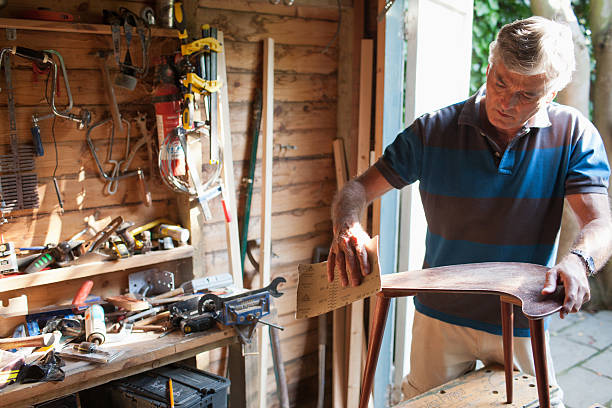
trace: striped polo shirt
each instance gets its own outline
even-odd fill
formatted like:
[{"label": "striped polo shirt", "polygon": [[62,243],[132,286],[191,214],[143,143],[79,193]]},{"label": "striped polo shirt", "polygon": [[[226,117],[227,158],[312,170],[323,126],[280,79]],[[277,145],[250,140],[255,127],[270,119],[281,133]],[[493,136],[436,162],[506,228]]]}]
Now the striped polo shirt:
[{"label": "striped polo shirt", "polygon": [[[419,117],[389,145],[375,166],[393,187],[399,189],[418,180],[427,223],[425,267],[482,262],[523,262],[554,266],[564,199],[567,194],[593,193],[606,194],[610,170],[602,139],[592,123],[575,109],[555,103],[549,104],[528,121],[502,152],[482,126],[479,113],[480,101],[485,93],[484,85],[477,93],[465,101]],[[423,294],[414,297],[416,309],[429,316],[450,323],[469,327],[495,334],[501,334],[499,297],[494,295]],[[528,321],[519,309],[515,309],[515,336],[529,336]]]}]

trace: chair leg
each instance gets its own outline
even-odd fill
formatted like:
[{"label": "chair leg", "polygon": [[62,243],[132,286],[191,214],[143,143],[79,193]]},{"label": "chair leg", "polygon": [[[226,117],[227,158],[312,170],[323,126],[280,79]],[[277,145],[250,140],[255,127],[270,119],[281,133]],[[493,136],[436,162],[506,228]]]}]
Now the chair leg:
[{"label": "chair leg", "polygon": [[513,400],[513,305],[505,301],[501,300],[501,311],[502,333],[504,356],[504,361],[505,379],[507,403],[511,404]]},{"label": "chair leg", "polygon": [[550,408],[550,400],[546,353],[545,340],[545,335],[543,319],[536,320],[530,320],[529,324],[531,335],[531,341],[534,360],[539,401],[540,408]]},{"label": "chair leg", "polygon": [[362,384],[359,408],[367,408],[375,373],[376,366],[384,332],[390,302],[390,298],[385,297],[380,291],[377,295],[375,308],[368,346],[368,350]]}]

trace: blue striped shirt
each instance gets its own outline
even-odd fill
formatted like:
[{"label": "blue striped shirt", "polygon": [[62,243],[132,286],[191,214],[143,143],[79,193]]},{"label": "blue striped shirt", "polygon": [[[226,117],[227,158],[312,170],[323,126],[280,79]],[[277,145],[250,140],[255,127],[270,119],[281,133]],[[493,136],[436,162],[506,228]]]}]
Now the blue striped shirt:
[{"label": "blue striped shirt", "polygon": [[[478,262],[524,262],[553,266],[555,258],[565,195],[587,193],[606,194],[610,170],[602,139],[592,123],[575,109],[555,103],[549,104],[529,120],[504,151],[500,150],[481,124],[479,112],[481,99],[485,92],[484,88],[465,101],[419,117],[390,144],[375,165],[392,186],[399,189],[418,180],[427,223],[425,267],[431,267]],[[414,299],[417,310],[440,320],[501,335],[499,297],[490,295],[420,294]],[[529,336],[528,320],[515,309],[515,336]]]}]

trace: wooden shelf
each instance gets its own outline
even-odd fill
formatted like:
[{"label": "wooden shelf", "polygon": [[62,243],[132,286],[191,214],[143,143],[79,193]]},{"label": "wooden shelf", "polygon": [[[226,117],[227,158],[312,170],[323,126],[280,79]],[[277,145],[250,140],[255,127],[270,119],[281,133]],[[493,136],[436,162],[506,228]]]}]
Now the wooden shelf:
[{"label": "wooden shelf", "polygon": [[[24,30],[47,31],[71,33],[96,34],[111,35],[111,26],[102,24],[92,24],[68,22],[60,22],[36,20],[5,18],[0,18],[0,28],[11,28]],[[178,39],[178,30],[174,29],[153,27],[150,34],[154,37],[174,37]]]},{"label": "wooden shelf", "polygon": [[173,249],[156,251],[123,259],[111,261],[98,261],[85,264],[47,270],[39,272],[0,279],[0,293],[21,289],[27,287],[39,286],[69,280],[98,275],[166,262],[189,258],[193,256],[193,247],[189,245],[184,245]]}]

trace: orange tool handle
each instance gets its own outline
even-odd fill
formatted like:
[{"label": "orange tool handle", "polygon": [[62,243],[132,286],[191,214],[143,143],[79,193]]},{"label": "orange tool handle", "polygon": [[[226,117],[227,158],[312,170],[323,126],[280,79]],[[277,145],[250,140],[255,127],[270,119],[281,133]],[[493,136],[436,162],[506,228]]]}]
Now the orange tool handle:
[{"label": "orange tool handle", "polygon": [[77,292],[72,301],[73,306],[74,305],[80,305],[84,304],[86,299],[89,295],[94,283],[92,280],[86,280],[81,286],[79,290]]}]

